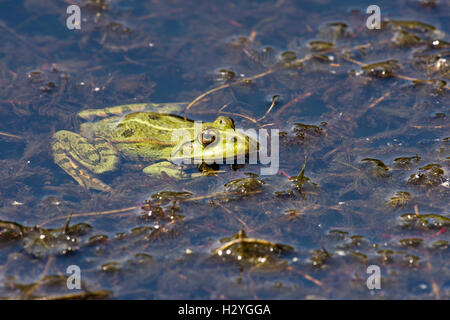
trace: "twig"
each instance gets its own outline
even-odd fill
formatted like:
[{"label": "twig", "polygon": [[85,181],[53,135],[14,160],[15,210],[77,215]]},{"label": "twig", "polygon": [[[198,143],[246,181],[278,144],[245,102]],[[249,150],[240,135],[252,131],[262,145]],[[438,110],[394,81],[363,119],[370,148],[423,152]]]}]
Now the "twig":
[{"label": "twig", "polygon": [[239,80],[239,81],[228,83],[212,89],[202,94],[189,103],[185,110],[185,112],[189,111],[190,108],[206,96],[217,91],[233,86],[233,85],[242,83],[246,82],[250,80],[254,80],[263,77],[272,73],[276,70],[272,69],[268,69],[268,70],[264,72],[251,77]]},{"label": "twig", "polygon": [[366,108],[363,113],[373,108],[378,104],[384,100],[386,98],[390,96],[391,92],[389,91],[387,92],[377,99],[367,107]]},{"label": "twig", "polygon": [[21,140],[25,140],[26,139],[21,136],[16,135],[4,132],[0,132],[0,136],[4,136],[17,139]]},{"label": "twig", "polygon": [[425,252],[426,257],[427,261],[427,269],[430,277],[432,290],[434,295],[435,295],[436,300],[440,300],[439,288],[433,277],[432,268],[432,266],[430,260],[429,253],[427,252]]},{"label": "twig", "polygon": [[270,112],[274,106],[275,106],[276,102],[280,97],[279,95],[274,95],[272,99],[272,102],[269,108],[263,116],[256,120],[259,121],[260,121],[266,117]]},{"label": "twig", "polygon": [[231,115],[238,116],[246,119],[256,124],[258,123],[258,120],[255,119],[249,116],[237,113],[222,111],[219,112],[219,113]]},{"label": "twig", "polygon": [[38,226],[38,227],[42,227],[42,226],[52,222],[64,219],[68,219],[69,217],[73,218],[77,217],[94,216],[101,215],[105,215],[124,212],[131,211],[138,208],[138,206],[132,206],[134,207],[129,207],[120,209],[108,210],[109,211],[94,212],[75,214],[67,215],[59,217],[56,217],[52,219],[46,221],[39,225]]},{"label": "twig", "polygon": [[302,272],[298,270],[293,269],[292,266],[288,266],[287,269],[288,270],[299,274],[305,278],[306,279],[321,287],[323,286],[323,283],[320,281],[309,275]]},{"label": "twig", "polygon": [[31,287],[26,291],[23,297],[24,299],[28,299],[33,292],[41,285],[49,270],[51,265],[54,260],[54,256],[49,256],[49,257],[42,273],[38,281]]},{"label": "twig", "polygon": [[281,108],[275,113],[275,117],[277,117],[284,111],[291,106],[296,104],[302,100],[312,95],[314,93],[310,91],[311,92],[307,92],[299,96],[298,96],[289,102]]},{"label": "twig", "polygon": [[[244,226],[246,232],[248,233],[252,231],[244,221],[238,217],[234,215],[232,211],[222,205],[223,204],[217,203],[217,205],[223,209],[226,213],[230,215],[238,221]],[[249,238],[244,238],[246,239],[241,239],[244,240]]]}]

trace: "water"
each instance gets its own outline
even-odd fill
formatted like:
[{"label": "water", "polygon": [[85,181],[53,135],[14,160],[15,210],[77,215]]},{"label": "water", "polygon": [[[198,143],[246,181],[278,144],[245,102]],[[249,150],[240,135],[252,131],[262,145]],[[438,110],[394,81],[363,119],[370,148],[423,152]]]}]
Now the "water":
[{"label": "water", "polygon": [[[268,299],[354,298],[449,299],[449,214],[448,210],[449,130],[448,1],[379,1],[383,23],[380,30],[366,29],[368,1],[230,1],[226,2],[132,1],[78,1],[82,14],[81,30],[67,30],[65,1],[0,1],[0,164],[0,296],[4,298],[83,298],[206,299],[231,298]],[[166,178],[144,176],[141,171],[145,164],[124,161],[118,170],[100,177],[114,189],[111,193],[84,190],[53,162],[50,145],[52,133],[62,129],[77,131],[81,122],[76,115],[80,110],[141,102],[191,102],[201,94],[225,84],[225,88],[209,93],[184,114],[194,120],[213,121],[221,111],[229,112],[240,128],[280,129],[279,174],[258,177],[262,165],[221,166],[218,174],[181,182]],[[77,265],[82,273],[82,290],[69,290],[66,285],[69,265]],[[366,285],[369,265],[380,266],[381,290],[369,290]],[[274,95],[280,96],[272,110],[259,121],[268,111]],[[241,80],[254,77],[251,83]]]}]

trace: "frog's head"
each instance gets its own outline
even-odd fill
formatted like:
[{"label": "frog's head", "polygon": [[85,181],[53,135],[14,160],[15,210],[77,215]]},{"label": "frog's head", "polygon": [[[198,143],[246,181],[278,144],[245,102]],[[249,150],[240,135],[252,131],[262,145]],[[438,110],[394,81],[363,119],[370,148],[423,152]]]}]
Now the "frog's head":
[{"label": "frog's head", "polygon": [[245,156],[252,152],[258,151],[258,141],[235,129],[234,122],[231,118],[223,116],[219,116],[213,123],[204,123],[200,126],[194,127],[194,130],[183,135],[181,141],[174,149],[171,156],[171,161],[175,163],[192,163],[193,160],[195,163],[204,162],[209,164],[214,163],[233,163],[231,160],[240,163],[245,161]]}]

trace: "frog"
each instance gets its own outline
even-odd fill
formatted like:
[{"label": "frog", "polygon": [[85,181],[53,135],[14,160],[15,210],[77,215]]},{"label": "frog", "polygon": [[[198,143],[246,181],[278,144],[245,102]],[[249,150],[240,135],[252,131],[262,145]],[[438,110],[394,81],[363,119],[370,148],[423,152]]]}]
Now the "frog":
[{"label": "frog", "polygon": [[186,179],[200,175],[185,173],[186,164],[230,163],[229,159],[237,159],[257,150],[259,145],[255,139],[236,129],[234,120],[229,117],[220,115],[212,122],[197,122],[177,114],[182,110],[185,103],[173,102],[175,103],[142,103],[122,105],[101,109],[86,109],[77,114],[83,121],[78,132],[63,130],[54,132],[51,143],[54,162],[85,189],[92,189],[111,193],[112,188],[98,178],[98,175],[116,170],[123,159],[139,162],[144,162],[147,166],[142,170],[144,174],[151,176],[159,175],[168,176],[175,179]]}]

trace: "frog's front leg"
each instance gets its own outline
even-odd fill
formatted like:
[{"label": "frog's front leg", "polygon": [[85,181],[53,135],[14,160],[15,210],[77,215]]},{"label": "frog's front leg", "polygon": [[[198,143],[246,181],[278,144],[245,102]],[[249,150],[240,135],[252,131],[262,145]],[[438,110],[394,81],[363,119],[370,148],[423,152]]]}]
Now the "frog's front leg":
[{"label": "frog's front leg", "polygon": [[189,175],[184,172],[180,167],[168,161],[164,161],[156,163],[155,163],[144,168],[143,171],[145,174],[155,176],[159,176],[163,173],[170,177],[177,179],[184,179],[189,177]]},{"label": "frog's front leg", "polygon": [[175,179],[183,179],[194,178],[202,176],[201,172],[188,174],[180,167],[168,161],[163,161],[161,162],[155,163],[144,168],[143,171],[146,175],[160,176],[164,173],[168,176]]},{"label": "frog's front leg", "polygon": [[55,133],[53,137],[52,147],[54,156],[55,163],[59,165],[62,169],[76,180],[81,186],[108,192],[112,190],[109,186],[91,175],[87,170],[98,174],[116,169],[119,162],[119,157],[113,146],[103,139],[94,139],[92,143],[80,135],[73,132],[63,130]]}]

